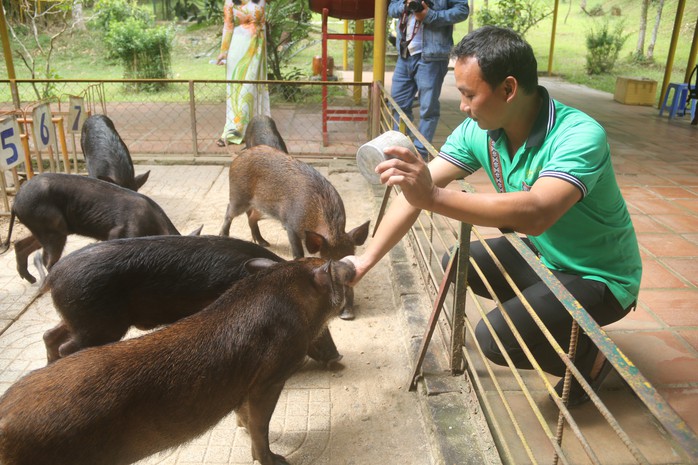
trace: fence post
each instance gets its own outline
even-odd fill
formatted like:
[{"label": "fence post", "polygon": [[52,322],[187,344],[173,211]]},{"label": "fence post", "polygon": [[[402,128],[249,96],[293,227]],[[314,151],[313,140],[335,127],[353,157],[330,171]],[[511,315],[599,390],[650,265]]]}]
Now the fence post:
[{"label": "fence post", "polygon": [[455,276],[454,300],[452,320],[451,343],[451,359],[450,363],[452,375],[461,374],[467,368],[465,360],[463,356],[463,348],[465,344],[465,307],[467,284],[467,280],[469,265],[469,256],[470,238],[472,225],[461,222],[459,236],[459,253],[457,259],[457,270]]},{"label": "fence post", "polygon": [[194,157],[198,157],[198,141],[197,128],[196,109],[195,100],[194,83],[191,79],[189,82],[189,92],[190,114],[192,137],[192,148]]}]

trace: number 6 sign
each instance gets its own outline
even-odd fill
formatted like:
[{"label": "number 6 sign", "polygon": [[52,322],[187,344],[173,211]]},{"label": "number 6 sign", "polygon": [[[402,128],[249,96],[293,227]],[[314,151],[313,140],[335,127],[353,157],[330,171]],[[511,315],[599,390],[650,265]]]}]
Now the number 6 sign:
[{"label": "number 6 sign", "polygon": [[35,144],[37,150],[42,150],[53,145],[54,134],[54,130],[50,108],[47,102],[36,107],[33,111],[33,128]]},{"label": "number 6 sign", "polygon": [[0,121],[0,170],[4,171],[12,168],[24,160],[24,150],[21,141],[19,129],[15,116],[13,116]]}]

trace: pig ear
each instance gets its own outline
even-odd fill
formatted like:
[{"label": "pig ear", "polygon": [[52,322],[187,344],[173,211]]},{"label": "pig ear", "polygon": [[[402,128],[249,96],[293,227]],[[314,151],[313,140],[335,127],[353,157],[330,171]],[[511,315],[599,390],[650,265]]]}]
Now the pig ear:
[{"label": "pig ear", "polygon": [[194,230],[187,235],[189,236],[200,236],[201,232],[203,228],[203,225],[200,226],[200,227]]},{"label": "pig ear", "polygon": [[369,229],[370,220],[360,226],[355,228],[348,233],[352,239],[355,245],[362,245],[366,240],[368,235]]},{"label": "pig ear", "polygon": [[245,262],[244,266],[248,273],[254,274],[260,271],[268,268],[273,265],[277,263],[277,262],[264,258],[254,258]]},{"label": "pig ear", "polygon": [[108,182],[113,184],[117,184],[111,177],[105,176],[98,176],[98,180],[99,179],[103,181]]},{"label": "pig ear", "polygon": [[327,242],[325,238],[321,235],[311,231],[306,231],[305,234],[306,236],[305,241],[306,247],[309,253],[313,254],[318,252],[326,246]]},{"label": "pig ear", "polygon": [[147,181],[150,173],[149,169],[147,172],[137,176],[136,175],[134,179],[136,187],[136,191]]}]

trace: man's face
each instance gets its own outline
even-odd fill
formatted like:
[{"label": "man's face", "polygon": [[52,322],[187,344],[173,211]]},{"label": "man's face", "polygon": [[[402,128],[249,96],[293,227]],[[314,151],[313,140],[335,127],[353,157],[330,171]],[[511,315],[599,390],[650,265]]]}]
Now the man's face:
[{"label": "man's face", "polygon": [[481,129],[492,130],[503,127],[506,98],[506,94],[503,90],[501,85],[494,89],[482,78],[480,67],[475,57],[466,57],[457,60],[455,65],[454,72],[457,88],[461,94],[460,110],[476,122]]}]

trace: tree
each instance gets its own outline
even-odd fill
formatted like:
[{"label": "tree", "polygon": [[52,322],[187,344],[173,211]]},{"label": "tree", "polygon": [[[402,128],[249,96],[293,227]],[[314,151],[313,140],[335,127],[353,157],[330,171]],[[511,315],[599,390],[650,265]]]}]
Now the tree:
[{"label": "tree", "polygon": [[[54,2],[39,3],[31,0],[18,0],[18,6],[19,14],[12,17],[7,25],[16,45],[15,54],[28,70],[31,79],[54,79],[58,77],[51,65],[51,59],[58,39],[73,26],[69,22],[72,0],[66,0]],[[38,100],[46,99],[52,97],[52,84],[48,82],[40,85],[31,83]]]},{"label": "tree", "polygon": [[547,10],[539,4],[538,0],[496,0],[496,8],[482,7],[478,15],[479,22],[483,25],[490,25],[510,28],[523,36],[532,27],[546,17],[552,14],[552,10]]},{"label": "tree", "polygon": [[653,60],[653,52],[656,42],[664,3],[665,0],[658,0],[657,13],[651,39],[647,49],[646,58],[651,61]]},{"label": "tree", "polygon": [[269,71],[273,76],[275,80],[284,80],[283,64],[292,58],[307,40],[310,30],[310,23],[311,13],[308,2],[293,0],[275,0],[267,3],[266,8],[267,34],[267,54]]},{"label": "tree", "polygon": [[638,33],[638,39],[634,55],[636,58],[642,58],[644,55],[644,48],[647,25],[647,19],[648,11],[650,4],[650,0],[642,0],[642,3],[640,13],[640,21]]}]

